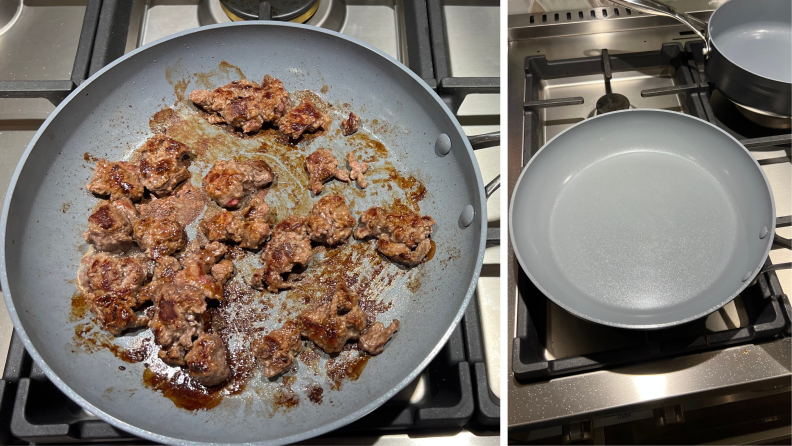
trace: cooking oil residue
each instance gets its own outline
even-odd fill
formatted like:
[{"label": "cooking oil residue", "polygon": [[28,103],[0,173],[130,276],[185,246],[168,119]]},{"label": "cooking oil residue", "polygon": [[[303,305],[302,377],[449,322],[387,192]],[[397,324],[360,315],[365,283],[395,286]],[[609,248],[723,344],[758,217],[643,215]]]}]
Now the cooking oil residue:
[{"label": "cooking oil residue", "polygon": [[371,356],[360,351],[356,357],[354,353],[344,358],[340,356],[329,359],[326,364],[326,370],[328,378],[332,381],[332,388],[335,390],[340,390],[344,381],[356,381],[360,376],[365,368]]},{"label": "cooking oil residue", "polygon": [[423,262],[427,262],[431,260],[434,256],[436,252],[436,245],[435,241],[430,239],[431,247],[429,252]]},{"label": "cooking oil residue", "polygon": [[164,376],[146,368],[143,373],[143,382],[145,386],[158,391],[171,400],[177,407],[189,410],[210,409],[219,405],[223,398],[220,389],[208,389],[198,384],[193,383],[187,374],[177,371],[170,377]]},{"label": "cooking oil residue", "polygon": [[270,415],[271,418],[276,412],[281,411],[286,412],[298,406],[300,402],[299,396],[292,390],[292,386],[296,380],[296,377],[292,376],[285,376],[281,379],[281,383],[275,390],[272,405],[273,411]]}]

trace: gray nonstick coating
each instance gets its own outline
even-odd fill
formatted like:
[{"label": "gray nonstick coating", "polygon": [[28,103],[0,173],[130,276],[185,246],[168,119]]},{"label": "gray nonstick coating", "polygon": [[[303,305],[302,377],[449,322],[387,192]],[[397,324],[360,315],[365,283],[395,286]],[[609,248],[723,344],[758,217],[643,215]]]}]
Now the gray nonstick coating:
[{"label": "gray nonstick coating", "polygon": [[672,326],[700,318],[730,302],[753,280],[769,252],[775,227],[775,211],[771,189],[760,166],[739,142],[713,125],[685,114],[660,110],[627,110],[598,116],[572,126],[548,142],[525,167],[515,187],[510,204],[510,239],[521,266],[537,287],[558,305],[578,316],[602,324],[625,328],[650,329]]},{"label": "gray nonstick coating", "polygon": [[[356,40],[318,28],[284,23],[245,22],[203,27],[174,35],[129,53],[87,80],[53,112],[30,143],[14,174],[2,214],[3,250],[0,260],[2,287],[14,325],[31,355],[49,377],[66,394],[95,415],[128,432],[158,442],[177,444],[219,443],[282,444],[308,438],[342,426],[369,413],[412,381],[441,349],[460,320],[473,293],[481,267],[486,239],[486,205],[482,180],[473,152],[460,126],[443,103],[414,73],[388,56]],[[69,318],[79,259],[87,247],[81,235],[96,199],[83,189],[94,173],[92,164],[84,159],[85,152],[113,160],[124,158],[150,136],[149,117],[175,103],[174,83],[182,78],[195,80],[194,73],[213,73],[208,80],[219,87],[235,76],[217,69],[222,60],[237,66],[254,81],[268,73],[282,80],[287,90],[308,89],[318,92],[331,104],[347,103],[366,122],[378,120],[390,130],[372,133],[387,147],[393,168],[422,180],[426,188],[426,198],[420,202],[422,213],[435,217],[435,258],[394,281],[378,299],[393,302],[393,308],[378,317],[383,323],[398,318],[402,327],[380,356],[372,357],[358,380],[346,382],[338,392],[325,389],[324,404],[312,404],[296,386],[302,403],[288,411],[271,411],[266,404],[276,383],[259,382],[247,384],[263,393],[227,399],[211,410],[188,411],[176,407],[171,400],[142,385],[143,363],[126,364],[104,349],[86,354],[72,343],[76,326]],[[353,212],[356,216],[372,205],[383,204],[373,184],[354,201]],[[438,156],[433,145],[441,133],[447,134],[452,147],[447,156]],[[297,380],[312,380],[314,371],[297,360]],[[471,205],[474,215],[471,225],[462,227],[459,215]],[[343,155],[344,141],[340,138],[329,148]],[[322,139],[315,139],[305,151],[325,146]],[[277,160],[267,159],[278,173]],[[268,321],[276,329],[277,317]],[[198,88],[191,82],[185,91]]]},{"label": "gray nonstick coating", "polygon": [[732,0],[719,7],[713,14],[708,23],[709,37],[713,46],[725,57],[738,66],[758,76],[788,84],[792,82],[792,2],[785,0],[752,0],[746,1]]}]

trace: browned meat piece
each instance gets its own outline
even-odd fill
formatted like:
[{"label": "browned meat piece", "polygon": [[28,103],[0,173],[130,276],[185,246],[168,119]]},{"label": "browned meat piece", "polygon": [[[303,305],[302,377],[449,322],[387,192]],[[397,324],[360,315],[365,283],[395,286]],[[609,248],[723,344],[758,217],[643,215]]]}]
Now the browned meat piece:
[{"label": "browned meat piece", "polygon": [[295,355],[300,352],[302,345],[299,328],[294,321],[288,321],[280,328],[259,339],[257,339],[251,342],[251,350],[258,360],[264,367],[264,373],[268,378],[272,378],[287,371],[293,363]]},{"label": "browned meat piece", "polygon": [[77,287],[83,294],[90,309],[97,317],[102,326],[112,334],[117,335],[127,329],[145,325],[149,321],[144,317],[138,317],[134,312],[144,301],[138,297],[138,291],[148,277],[150,268],[149,261],[142,255],[124,257],[100,252],[95,254],[89,251],[82,259],[78,274]]},{"label": "browned meat piece", "polygon": [[266,75],[261,85],[247,80],[234,81],[224,86],[211,91],[207,90],[194,90],[189,95],[189,99],[198,106],[210,113],[209,122],[214,123],[227,123],[246,132],[255,132],[261,129],[264,122],[277,122],[291,106],[289,94],[284,88],[281,81]]},{"label": "browned meat piece", "polygon": [[342,131],[345,136],[351,135],[357,132],[359,128],[360,118],[354,113],[350,112],[349,117],[343,120],[341,124]]},{"label": "browned meat piece", "polygon": [[296,139],[306,132],[311,133],[316,131],[329,123],[329,118],[317,109],[311,100],[306,98],[298,105],[287,112],[280,120],[278,124],[280,131],[292,139]]},{"label": "browned meat piece", "polygon": [[308,217],[307,223],[310,237],[313,241],[330,245],[334,245],[349,238],[355,225],[355,221],[343,197],[334,195],[330,195],[322,198],[314,205]]},{"label": "browned meat piece", "polygon": [[154,308],[154,316],[148,324],[154,334],[155,342],[162,347],[158,354],[163,361],[171,365],[185,365],[185,354],[193,347],[193,339],[203,333],[203,324],[202,315],[206,310],[206,304],[201,290],[189,285],[178,285],[171,283],[164,283],[157,287],[153,294]]},{"label": "browned meat piece", "polygon": [[227,364],[225,347],[219,335],[203,333],[193,343],[191,350],[187,354],[185,358],[189,372],[192,378],[204,386],[214,386],[219,384],[226,380],[230,374],[230,369]]},{"label": "browned meat piece", "polygon": [[140,247],[145,250],[148,255],[155,259],[165,255],[170,255],[180,250],[186,246],[187,240],[187,236],[184,230],[178,222],[167,218],[160,219],[156,218],[143,218],[134,223],[134,238]]},{"label": "browned meat piece", "polygon": [[[206,298],[220,300],[223,296],[223,284],[233,274],[234,266],[229,260],[225,263],[221,262],[228,249],[221,243],[215,241],[205,245],[200,245],[193,242],[183,255],[181,261],[183,268],[176,273],[173,282],[177,284],[190,285],[200,290]],[[217,276],[223,280],[218,280],[213,273],[217,265]]]},{"label": "browned meat piece", "polygon": [[138,173],[138,168],[134,164],[126,162],[110,162],[102,158],[96,165],[95,173],[91,182],[86,187],[89,192],[99,195],[109,195],[111,200],[117,200],[123,198],[128,198],[134,201],[140,200],[144,192],[144,188]]},{"label": "browned meat piece", "polygon": [[172,283],[177,273],[182,267],[178,260],[170,256],[160,256],[155,262],[154,271],[151,282],[140,289],[137,294],[139,302],[153,301],[153,295],[156,290],[162,283]]},{"label": "browned meat piece", "polygon": [[162,134],[152,136],[139,150],[140,156],[140,177],[144,186],[157,196],[169,195],[183,181],[189,178],[191,174],[188,169],[190,151],[189,147]]},{"label": "browned meat piece", "polygon": [[211,275],[215,281],[224,284],[234,275],[235,269],[233,262],[230,260],[226,259],[219,262],[211,267]]},{"label": "browned meat piece", "polygon": [[259,289],[263,289],[266,282],[268,291],[276,292],[280,289],[290,288],[291,284],[283,280],[283,274],[290,273],[296,265],[306,267],[311,258],[312,250],[307,231],[305,218],[290,216],[274,227],[271,240],[267,244],[260,258],[265,267],[255,271],[250,284]]},{"label": "browned meat piece", "polygon": [[371,207],[360,218],[360,223],[354,232],[354,236],[359,239],[370,237],[378,237],[377,247],[380,251],[394,261],[409,266],[414,266],[421,262],[431,249],[431,243],[428,236],[433,232],[432,226],[436,223],[431,216],[423,216],[413,213],[390,213],[379,207]]},{"label": "browned meat piece", "polygon": [[406,244],[400,243],[394,243],[380,238],[377,242],[377,248],[381,253],[395,262],[411,267],[418,265],[428,254],[431,250],[431,241],[427,239],[422,240],[415,249],[410,249]]},{"label": "browned meat piece", "polygon": [[[133,241],[132,234],[134,220],[129,219],[134,217],[135,208],[129,199],[122,199],[111,203],[104,201],[97,204],[88,219],[88,230],[83,233],[83,238],[89,243],[93,244],[97,250],[109,252],[120,252],[128,250],[131,246]],[[131,209],[126,208],[127,204]]]},{"label": "browned meat piece", "polygon": [[203,188],[207,195],[219,205],[225,207],[236,207],[244,196],[274,181],[274,175],[269,165],[264,160],[249,160],[244,162],[230,161],[219,161],[214,164],[203,180]]},{"label": "browned meat piece", "polygon": [[112,203],[116,210],[122,214],[132,225],[141,217],[137,209],[130,199],[123,198],[118,200],[112,201]]},{"label": "browned meat piece", "polygon": [[359,345],[361,349],[373,355],[377,355],[382,353],[384,349],[384,345],[391,339],[393,335],[399,328],[399,320],[394,320],[386,329],[381,322],[377,322],[360,335],[359,340]]},{"label": "browned meat piece", "polygon": [[366,188],[368,184],[367,180],[364,174],[369,169],[370,165],[367,163],[359,163],[356,158],[354,152],[348,152],[347,155],[347,161],[350,167],[349,176],[350,180],[357,181],[358,185],[362,188]]},{"label": "browned meat piece", "polygon": [[200,226],[209,240],[226,241],[232,241],[244,248],[256,249],[267,240],[271,233],[269,225],[269,209],[264,199],[265,191],[259,191],[251,200],[249,206],[240,213],[232,213],[224,210],[212,217],[201,222]]},{"label": "browned meat piece", "polygon": [[347,171],[342,169],[338,169],[338,162],[331,152],[323,149],[320,149],[306,157],[306,168],[309,173],[309,188],[316,196],[322,191],[323,183],[330,180],[334,177],[342,181],[349,182],[349,177]]},{"label": "browned meat piece", "polygon": [[336,353],[341,351],[347,341],[357,339],[366,327],[367,323],[367,316],[358,305],[358,296],[344,285],[340,285],[331,301],[320,305],[313,309],[305,311],[296,318],[299,325],[301,334],[309,339],[327,353]]}]

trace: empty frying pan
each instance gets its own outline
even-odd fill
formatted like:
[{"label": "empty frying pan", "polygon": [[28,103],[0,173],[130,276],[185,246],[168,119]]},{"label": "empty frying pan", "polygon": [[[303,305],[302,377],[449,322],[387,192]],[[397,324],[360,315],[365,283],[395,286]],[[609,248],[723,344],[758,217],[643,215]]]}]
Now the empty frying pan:
[{"label": "empty frying pan", "polygon": [[788,0],[730,0],[719,7],[706,23],[688,14],[682,13],[656,0],[613,0],[614,2],[646,13],[671,17],[688,26],[705,41],[706,67],[707,76],[723,95],[750,113],[766,114],[775,117],[792,117],[792,3]]},{"label": "empty frying pan", "polygon": [[734,299],[758,273],[771,248],[775,226],[775,208],[770,186],[759,164],[737,140],[710,123],[685,114],[661,110],[624,110],[594,117],[574,125],[552,139],[530,160],[517,182],[510,202],[509,225],[510,236],[518,261],[538,289],[563,308],[580,317],[602,324],[626,328],[653,329],[676,325],[703,317]]}]

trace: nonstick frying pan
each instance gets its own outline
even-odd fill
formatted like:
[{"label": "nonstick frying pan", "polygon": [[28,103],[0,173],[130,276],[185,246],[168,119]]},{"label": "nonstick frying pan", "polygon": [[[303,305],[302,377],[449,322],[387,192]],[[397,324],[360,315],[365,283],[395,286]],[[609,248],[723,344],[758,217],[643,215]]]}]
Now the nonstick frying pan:
[{"label": "nonstick frying pan", "polygon": [[[486,238],[486,203],[483,182],[470,145],[454,116],[424,82],[403,65],[364,43],[324,29],[285,23],[246,22],[203,27],[179,33],[136,50],[113,62],[81,85],[49,116],[26,150],[14,174],[3,210],[2,288],[14,325],[31,356],[62,391],[90,412],[121,429],[153,441],[183,444],[219,443],[280,444],[312,437],[342,426],[374,410],[415,379],[447,341],[471,299],[482,264]],[[87,248],[80,235],[96,199],[83,189],[94,173],[88,155],[122,160],[152,134],[149,120],[158,110],[197,113],[192,105],[173,102],[201,84],[219,86],[239,78],[239,71],[258,81],[267,73],[282,80],[289,91],[308,89],[321,94],[325,101],[355,110],[365,122],[362,129],[387,147],[388,157],[374,162],[368,190],[357,193],[352,185],[330,184],[324,188],[354,195],[353,212],[356,216],[369,207],[397,198],[384,183],[377,185],[377,171],[391,163],[394,170],[422,181],[426,191],[419,210],[437,221],[432,238],[437,247],[433,259],[408,272],[389,262],[384,267],[392,282],[375,298],[382,302],[393,301],[392,308],[379,316],[380,321],[401,320],[401,328],[380,356],[371,358],[357,381],[345,382],[339,391],[324,386],[323,404],[311,403],[300,386],[315,379],[313,369],[297,361],[296,383],[291,388],[301,400],[297,407],[274,410],[269,404],[280,381],[253,380],[239,397],[227,397],[214,409],[194,411],[177,408],[170,399],[142,385],[143,363],[124,364],[106,349],[86,354],[72,342],[76,330],[70,312],[78,261]],[[351,141],[340,137],[333,140],[319,138],[285,152],[284,156],[303,156],[322,146],[344,156]],[[206,123],[199,126],[207,141],[219,140],[240,145],[225,155],[230,159],[257,140],[253,138],[232,138],[223,130]],[[300,176],[298,171],[287,172],[278,158],[265,158],[279,175],[276,188]],[[296,202],[282,203],[274,191],[266,198],[281,220]],[[281,293],[272,297],[272,308],[288,304]],[[299,195],[311,204],[319,198],[307,195],[305,183]],[[280,327],[277,315],[269,317],[267,329]],[[205,171],[193,171],[193,180],[199,180]],[[269,154],[265,145],[251,152]],[[334,118],[332,132],[341,120]]]},{"label": "nonstick frying pan", "polygon": [[757,275],[771,248],[775,225],[775,208],[770,186],[759,164],[737,140],[708,122],[676,112],[638,109],[609,113],[582,121],[556,136],[534,155],[517,181],[510,203],[509,226],[511,241],[520,265],[539,290],[567,311],[594,322],[623,328],[654,329],[681,324],[704,316],[733,300]]},{"label": "nonstick frying pan", "polygon": [[[643,12],[675,18],[690,28],[705,41],[706,73],[711,81],[724,96],[750,112],[767,114],[777,117],[792,117],[792,2],[785,0],[730,0],[719,7],[706,23],[688,14],[682,13],[665,4],[655,0],[614,0],[614,2]],[[706,29],[706,35],[702,33],[701,29]]]}]

